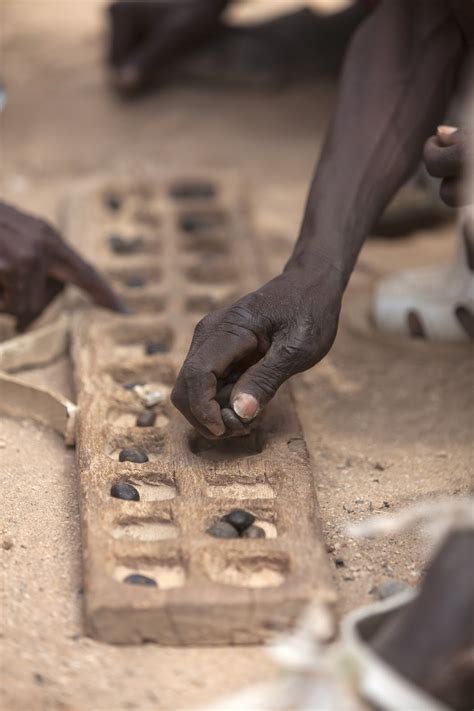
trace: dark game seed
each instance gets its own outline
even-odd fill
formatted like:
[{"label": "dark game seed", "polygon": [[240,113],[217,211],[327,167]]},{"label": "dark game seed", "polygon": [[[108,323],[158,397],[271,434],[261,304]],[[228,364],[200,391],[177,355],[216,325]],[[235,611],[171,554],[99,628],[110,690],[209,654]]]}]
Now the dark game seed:
[{"label": "dark game seed", "polygon": [[184,232],[193,233],[205,232],[216,228],[225,222],[223,214],[219,212],[205,213],[195,212],[197,213],[187,213],[180,216],[179,221],[179,226]]},{"label": "dark game seed", "polygon": [[147,454],[143,450],[135,448],[125,448],[120,451],[119,456],[119,462],[130,462],[140,464],[145,463],[149,461]]},{"label": "dark game seed", "polygon": [[142,251],[144,247],[144,241],[142,237],[133,237],[127,238],[117,234],[111,234],[108,239],[110,250],[115,253],[121,255],[127,255],[136,253]]},{"label": "dark game seed", "polygon": [[146,355],[152,355],[160,353],[164,353],[168,351],[169,347],[165,341],[150,340],[145,343],[145,351]]},{"label": "dark game seed", "polygon": [[137,416],[136,423],[136,427],[150,427],[154,426],[156,419],[156,413],[152,410],[144,410]]},{"label": "dark game seed", "polygon": [[230,539],[238,538],[239,534],[235,527],[225,521],[220,520],[211,525],[207,530],[207,533],[212,536],[217,538]]},{"label": "dark game seed", "polygon": [[216,196],[216,188],[210,181],[182,181],[171,186],[169,193],[170,196],[178,200],[183,199],[208,199]]},{"label": "dark game seed", "polygon": [[261,527],[257,526],[251,526],[242,533],[242,538],[257,539],[266,538],[266,533]]},{"label": "dark game seed", "polygon": [[132,485],[128,483],[124,482],[118,482],[111,487],[110,493],[112,497],[119,499],[133,501],[140,501],[140,496],[138,490]]},{"label": "dark game seed", "polygon": [[122,582],[129,584],[146,586],[153,587],[158,587],[157,582],[153,578],[140,574],[131,574],[126,577]]},{"label": "dark game seed", "polygon": [[235,509],[228,514],[222,517],[222,521],[224,521],[230,524],[241,534],[252,525],[255,521],[255,516],[245,510]]},{"label": "dark game seed", "polygon": [[122,199],[116,194],[110,194],[106,196],[105,201],[106,206],[111,210],[116,211],[120,209],[122,205]]},{"label": "dark game seed", "polygon": [[343,559],[341,558],[335,558],[334,562],[336,567],[339,568],[341,568],[345,566],[345,563]]},{"label": "dark game seed", "polygon": [[126,281],[126,286],[130,288],[142,288],[146,286],[147,282],[145,278],[138,274],[134,274],[129,276]]}]

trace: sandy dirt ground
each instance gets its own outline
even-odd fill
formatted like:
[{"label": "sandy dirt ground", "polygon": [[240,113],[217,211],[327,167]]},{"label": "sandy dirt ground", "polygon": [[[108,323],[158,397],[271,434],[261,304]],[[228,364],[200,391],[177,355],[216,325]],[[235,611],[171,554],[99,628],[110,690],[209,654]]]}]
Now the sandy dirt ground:
[{"label": "sandy dirt ground", "polygon": [[[1,0],[1,74],[9,92],[9,105],[2,120],[0,181],[3,198],[55,218],[61,193],[75,179],[103,170],[125,170],[142,166],[219,168],[236,170],[249,181],[269,272],[276,272],[287,256],[296,235],[310,175],[333,98],[330,85],[293,88],[272,95],[252,91],[175,86],[133,105],[122,104],[109,92],[102,61],[104,38],[104,3],[93,0],[72,3],[68,0]],[[1,599],[2,616],[0,706],[4,710],[112,711],[193,708],[245,684],[272,676],[275,667],[260,648],[168,649],[155,646],[116,648],[82,637],[80,535],[74,459],[57,435],[26,420],[0,419],[0,476],[2,496]],[[296,380],[296,393],[314,468],[324,530],[342,612],[374,599],[371,589],[383,580],[396,579],[415,585],[427,559],[419,535],[362,543],[347,538],[343,532],[345,522],[393,511],[423,497],[464,492],[472,486],[473,358],[469,348],[432,348],[423,343],[395,346],[353,335],[344,310],[338,339],[328,359]],[[442,261],[453,252],[452,228],[434,234],[420,233],[410,240],[389,243],[373,240],[366,247],[345,300],[367,291],[369,278],[405,265]],[[72,395],[68,361],[64,359],[47,368],[29,372],[25,377]]]}]

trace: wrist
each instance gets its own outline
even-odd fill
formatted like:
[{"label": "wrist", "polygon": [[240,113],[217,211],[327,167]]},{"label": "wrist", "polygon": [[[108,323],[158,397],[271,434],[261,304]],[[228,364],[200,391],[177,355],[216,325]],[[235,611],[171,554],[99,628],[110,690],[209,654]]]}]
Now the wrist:
[{"label": "wrist", "polygon": [[297,273],[303,284],[308,282],[320,287],[322,281],[327,285],[328,290],[336,296],[342,297],[348,280],[343,265],[323,250],[314,246],[308,246],[303,249],[298,243],[293,253],[284,268],[284,273]]}]

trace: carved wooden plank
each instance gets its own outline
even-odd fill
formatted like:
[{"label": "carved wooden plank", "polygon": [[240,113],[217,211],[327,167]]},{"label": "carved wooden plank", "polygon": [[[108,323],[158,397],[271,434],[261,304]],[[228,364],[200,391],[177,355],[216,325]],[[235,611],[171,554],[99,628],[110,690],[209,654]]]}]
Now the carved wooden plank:
[{"label": "carved wooden plank", "polygon": [[[189,344],[196,321],[209,310],[228,304],[260,283],[256,249],[245,200],[236,181],[216,179],[193,190],[176,179],[151,178],[103,179],[86,184],[73,194],[67,208],[67,233],[72,242],[107,273],[136,314],[121,317],[95,309],[84,312],[73,327],[73,352],[80,409],[77,442],[82,514],[86,620],[89,635],[108,642],[129,644],[152,641],[168,645],[203,645],[264,642],[274,630],[287,627],[315,593],[329,601],[333,599],[331,580],[319,524],[317,502],[306,446],[289,387],[283,387],[249,437],[215,444],[198,436],[169,402],[169,392]],[[209,525],[236,507],[251,511],[268,536],[264,539],[215,539],[205,532]],[[154,427],[134,426],[142,408],[143,387],[159,393]],[[135,485],[141,500],[127,501],[111,497],[111,485],[122,481]],[[118,461],[119,450],[135,445],[146,451],[150,461],[140,464]],[[124,579],[136,573],[155,580],[157,587],[124,583]],[[146,356],[144,342],[159,341],[161,352]],[[110,250],[111,241],[119,251],[132,253],[119,254]]]}]

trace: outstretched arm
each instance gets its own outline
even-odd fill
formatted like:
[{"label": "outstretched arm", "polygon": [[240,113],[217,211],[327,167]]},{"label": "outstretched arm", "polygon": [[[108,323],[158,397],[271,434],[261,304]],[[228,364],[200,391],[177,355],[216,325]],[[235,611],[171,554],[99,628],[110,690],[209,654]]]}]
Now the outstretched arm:
[{"label": "outstretched arm", "polygon": [[231,390],[228,404],[244,423],[251,421],[289,376],[310,368],[327,354],[335,338],[342,295],[362,245],[373,224],[395,191],[414,168],[421,156],[423,144],[442,116],[452,89],[462,51],[460,31],[451,16],[447,0],[385,0],[358,29],[348,51],[336,110],[311,189],[299,239],[283,274],[228,308],[208,315],[197,326],[191,347],[174,389],[173,402],[196,427],[209,436],[242,434],[245,426],[237,419],[232,423],[227,408],[225,426],[221,414],[222,398],[218,392],[231,371],[240,375]]},{"label": "outstretched arm", "polygon": [[367,235],[393,194],[412,172],[420,159],[425,140],[431,135],[442,118],[453,87],[462,54],[462,38],[446,0],[386,0],[376,9],[355,34],[345,62],[338,103],[311,188],[301,231],[290,265],[300,261],[324,259],[342,271],[345,281],[349,278],[359,251]]}]

